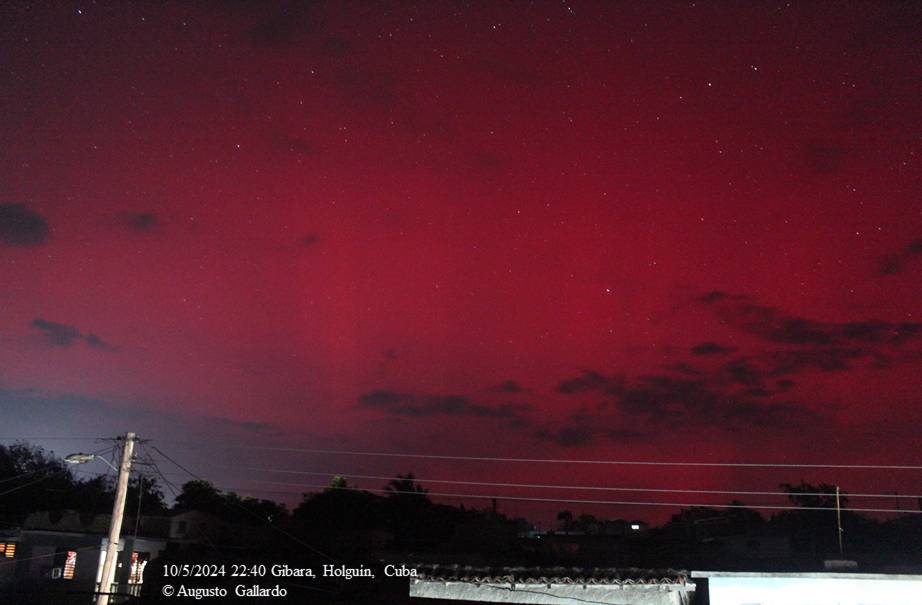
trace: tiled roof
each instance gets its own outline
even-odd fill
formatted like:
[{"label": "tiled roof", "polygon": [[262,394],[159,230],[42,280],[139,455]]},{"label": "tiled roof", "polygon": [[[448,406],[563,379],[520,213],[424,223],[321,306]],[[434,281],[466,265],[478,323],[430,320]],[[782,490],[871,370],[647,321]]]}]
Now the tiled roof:
[{"label": "tiled roof", "polygon": [[685,584],[688,572],[669,569],[657,570],[633,568],[584,568],[562,567],[481,567],[454,565],[417,565],[416,567],[419,580],[462,582],[482,584],[491,583],[538,584],[583,584],[616,585]]}]

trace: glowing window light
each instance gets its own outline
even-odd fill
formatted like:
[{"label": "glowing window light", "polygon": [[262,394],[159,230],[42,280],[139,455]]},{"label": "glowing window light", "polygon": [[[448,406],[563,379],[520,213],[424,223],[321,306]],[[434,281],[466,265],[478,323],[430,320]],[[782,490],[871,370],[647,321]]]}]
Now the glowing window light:
[{"label": "glowing window light", "polygon": [[66,580],[72,580],[74,576],[75,568],[77,557],[77,552],[72,550],[67,551],[66,560],[64,565],[62,577]]}]

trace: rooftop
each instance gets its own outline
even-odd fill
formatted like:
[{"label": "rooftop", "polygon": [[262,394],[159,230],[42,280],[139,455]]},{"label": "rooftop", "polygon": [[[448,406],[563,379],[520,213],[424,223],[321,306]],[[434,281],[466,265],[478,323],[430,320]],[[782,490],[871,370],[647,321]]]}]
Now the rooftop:
[{"label": "rooftop", "polygon": [[686,571],[668,569],[614,568],[544,567],[483,567],[452,565],[416,565],[419,580],[454,582],[463,582],[480,584],[488,583],[537,584],[543,585],[556,584],[625,585],[684,585],[689,575]]}]

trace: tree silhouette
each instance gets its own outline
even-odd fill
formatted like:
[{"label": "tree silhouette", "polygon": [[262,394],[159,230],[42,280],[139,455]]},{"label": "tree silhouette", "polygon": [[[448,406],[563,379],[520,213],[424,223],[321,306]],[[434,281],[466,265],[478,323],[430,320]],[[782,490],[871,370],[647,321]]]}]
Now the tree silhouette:
[{"label": "tree silhouette", "polygon": [[[810,508],[836,508],[836,486],[823,483],[816,486],[802,481],[797,485],[783,483],[779,485],[788,495],[789,500],[794,504],[801,507]],[[842,507],[845,507],[848,500],[844,494],[840,494],[839,500]]]},{"label": "tree silhouette", "polygon": [[571,531],[572,527],[573,517],[573,513],[568,510],[564,510],[557,513],[557,520],[562,522],[564,531],[567,532]]},{"label": "tree silhouette", "polygon": [[425,498],[428,491],[415,481],[415,477],[411,472],[404,475],[398,475],[385,486],[385,490],[389,497],[421,497]]}]

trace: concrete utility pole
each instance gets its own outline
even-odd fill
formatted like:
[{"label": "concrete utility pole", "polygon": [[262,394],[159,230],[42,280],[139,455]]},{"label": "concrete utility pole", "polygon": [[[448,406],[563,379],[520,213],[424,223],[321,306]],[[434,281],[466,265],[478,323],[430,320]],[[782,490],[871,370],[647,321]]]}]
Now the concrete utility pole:
[{"label": "concrete utility pole", "polygon": [[841,517],[840,489],[837,485],[836,488],[836,498],[837,520],[837,528],[838,542],[840,557],[843,555],[843,531]]},{"label": "concrete utility pole", "polygon": [[102,570],[98,596],[96,601],[97,605],[109,605],[111,586],[114,579],[116,568],[117,552],[123,517],[135,441],[137,437],[135,433],[129,431],[125,436],[114,504],[110,524],[107,548]]}]

